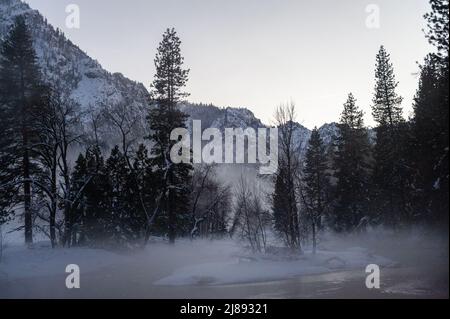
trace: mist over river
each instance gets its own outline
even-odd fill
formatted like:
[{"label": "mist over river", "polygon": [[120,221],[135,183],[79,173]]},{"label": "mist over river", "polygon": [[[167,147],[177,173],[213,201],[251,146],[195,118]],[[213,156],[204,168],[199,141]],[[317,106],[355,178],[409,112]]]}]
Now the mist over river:
[{"label": "mist over river", "polygon": [[[83,248],[61,249],[52,250],[43,244],[27,252],[19,246],[10,245],[6,247],[0,267],[0,298],[7,298],[449,298],[448,257],[448,236],[429,232],[400,234],[381,232],[373,232],[365,235],[341,237],[323,236],[317,256],[313,256],[308,249],[298,260],[276,259],[253,255],[231,240],[182,240],[172,246],[162,241],[150,243],[145,249],[131,252],[115,252]],[[368,289],[365,284],[366,275],[364,263],[373,261],[381,263],[380,289]],[[80,289],[67,289],[65,285],[65,265],[71,263],[80,264]],[[245,279],[246,269],[250,269],[251,276]],[[343,264],[332,264],[329,260],[339,260]],[[359,258],[362,263],[349,260]],[[324,267],[324,260],[328,266]]]}]

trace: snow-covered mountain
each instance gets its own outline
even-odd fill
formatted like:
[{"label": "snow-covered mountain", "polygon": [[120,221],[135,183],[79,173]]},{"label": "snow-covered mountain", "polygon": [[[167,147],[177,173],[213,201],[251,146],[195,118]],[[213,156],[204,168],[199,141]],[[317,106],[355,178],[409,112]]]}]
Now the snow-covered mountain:
[{"label": "snow-covered mountain", "polygon": [[127,103],[134,113],[144,120],[144,114],[149,95],[147,90],[142,84],[131,80],[118,73],[111,73],[107,71],[96,61],[90,57],[77,46],[67,39],[61,31],[56,29],[48,23],[46,19],[36,10],[31,9],[29,5],[19,0],[0,0],[0,39],[3,39],[10,29],[16,16],[21,15],[25,17],[34,41],[34,47],[38,57],[38,61],[45,81],[51,84],[62,86],[80,106],[82,114],[87,115],[99,110],[103,107],[116,105],[120,103]]},{"label": "snow-covered mountain", "polygon": [[[191,120],[201,120],[202,125],[202,129],[210,127],[218,128],[222,130],[225,128],[240,128],[244,129],[250,127],[255,129],[268,126],[261,122],[251,111],[244,107],[236,108],[229,107],[225,108],[220,108],[213,105],[183,103],[185,104],[181,105],[181,110],[190,115],[190,119],[188,122],[188,127],[191,128]],[[306,149],[312,131],[299,123],[295,123],[294,140],[294,144],[299,145],[299,149],[303,154]],[[338,128],[336,123],[328,123],[323,125],[319,129],[319,133],[327,146],[330,146],[334,138],[338,132]]]},{"label": "snow-covered mountain", "polygon": [[[62,86],[80,106],[80,112],[82,112],[86,129],[90,130],[89,121],[94,114],[101,113],[106,108],[112,108],[124,102],[138,120],[135,124],[137,132],[142,133],[142,129],[145,125],[145,118],[147,113],[149,94],[143,84],[131,80],[119,73],[111,73],[106,70],[95,60],[65,37],[63,33],[49,24],[45,18],[36,10],[31,9],[29,5],[19,0],[0,0],[0,41],[7,34],[16,16],[23,15],[26,19],[32,33],[39,64],[45,81]],[[244,107],[236,108],[221,108],[211,105],[186,103],[181,106],[183,111],[190,115],[191,120],[195,119],[202,120],[202,128],[213,127],[222,129],[226,127],[239,128],[251,127],[256,129],[265,126],[251,111]],[[298,123],[295,138],[303,151],[306,147],[311,131]],[[330,143],[337,126],[333,123],[321,127],[320,132],[326,143]],[[114,130],[106,124],[106,132],[103,132],[103,137],[109,144],[117,142],[114,136]],[[187,121],[189,127],[191,121]]]},{"label": "snow-covered mountain", "polygon": [[[212,105],[183,103],[180,107],[182,111],[189,115],[191,120],[201,120],[202,128],[217,128],[221,130],[225,128],[244,128],[250,127],[255,129],[263,127],[267,127],[261,121],[260,119],[256,118],[252,111],[244,107],[236,108],[230,107],[222,108]],[[188,123],[188,127],[191,127],[191,122],[189,119]]]}]

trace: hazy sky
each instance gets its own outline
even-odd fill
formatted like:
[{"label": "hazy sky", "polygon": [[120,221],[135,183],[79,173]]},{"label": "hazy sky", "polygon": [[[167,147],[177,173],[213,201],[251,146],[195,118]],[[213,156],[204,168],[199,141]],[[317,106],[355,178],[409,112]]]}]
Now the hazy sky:
[{"label": "hazy sky", "polygon": [[[111,72],[120,72],[132,79],[143,83],[148,87],[154,75],[153,59],[162,34],[167,27],[175,27],[182,41],[182,51],[185,57],[185,65],[191,69],[187,91],[191,93],[189,101],[211,103],[220,106],[246,106],[267,124],[271,121],[274,109],[279,103],[295,101],[299,122],[309,127],[337,120],[348,92],[353,92],[366,114],[366,124],[373,125],[370,108],[374,84],[375,57],[380,45],[384,44],[391,56],[399,86],[398,91],[404,98],[405,117],[411,112],[411,102],[417,87],[418,63],[431,49],[421,30],[426,26],[422,16],[429,10],[428,0],[308,0],[113,0],[26,0],[32,7],[41,11],[55,27],[59,27],[74,42]],[[68,29],[65,25],[65,6],[72,3],[78,4],[81,12],[81,29]],[[366,6],[375,3],[380,9],[380,28],[366,28]]]}]

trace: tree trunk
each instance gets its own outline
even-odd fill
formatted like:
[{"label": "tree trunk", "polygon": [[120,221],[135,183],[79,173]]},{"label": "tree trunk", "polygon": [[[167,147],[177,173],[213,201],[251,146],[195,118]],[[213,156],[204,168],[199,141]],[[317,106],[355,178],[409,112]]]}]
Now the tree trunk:
[{"label": "tree trunk", "polygon": [[57,190],[56,183],[56,161],[55,159],[54,165],[55,165],[53,169],[52,168],[51,185],[51,192],[52,196],[51,201],[50,222],[49,220],[50,228],[50,237],[52,248],[55,248],[56,244],[56,227],[55,229],[56,222],[55,224],[57,206],[56,197]]},{"label": "tree trunk", "polygon": [[24,187],[24,205],[25,227],[25,244],[32,244],[33,240],[32,229],[32,223],[31,200],[31,193],[30,170],[30,163],[28,147],[28,138],[27,134],[24,128],[23,137],[23,148],[24,146],[23,161]]},{"label": "tree trunk", "polygon": [[169,244],[174,244],[175,240],[175,235],[176,237],[175,230],[175,225],[176,221],[175,214],[171,206],[170,199],[170,192],[166,203],[166,204],[168,216],[168,224],[169,222],[168,229]]},{"label": "tree trunk", "polygon": [[312,224],[312,228],[313,244],[313,254],[316,254],[316,228],[315,221],[313,220]]},{"label": "tree trunk", "polygon": [[65,207],[64,210],[64,233],[63,246],[68,247],[72,246],[71,245],[72,233],[72,224],[70,210],[68,207]]},{"label": "tree trunk", "polygon": [[50,222],[49,220],[50,228],[50,237],[52,248],[55,248],[56,244],[56,231],[55,227],[56,209],[56,200],[55,202],[53,198],[52,200],[50,216]]}]

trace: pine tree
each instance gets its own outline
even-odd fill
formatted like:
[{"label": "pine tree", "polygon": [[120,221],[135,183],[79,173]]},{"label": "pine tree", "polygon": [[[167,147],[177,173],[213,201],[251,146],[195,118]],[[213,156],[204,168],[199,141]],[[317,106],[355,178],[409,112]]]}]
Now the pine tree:
[{"label": "pine tree", "polygon": [[[99,147],[88,148],[86,155],[80,154],[76,162],[71,178],[71,210],[69,224],[71,233],[68,245],[82,244],[97,245],[101,244],[128,245],[141,238],[144,233],[146,220],[137,191],[139,187],[143,191],[146,200],[150,201],[154,196],[145,188],[149,181],[145,171],[150,168],[145,152],[145,147],[140,145],[133,167],[140,178],[136,181],[132,174],[126,158],[117,145],[112,149],[109,158],[104,162]],[[142,162],[146,166],[141,166]]]},{"label": "pine tree", "polygon": [[414,115],[412,119],[412,143],[411,152],[413,156],[412,165],[415,169],[414,178],[417,199],[416,204],[416,215],[420,216],[430,222],[448,226],[448,214],[449,204],[448,199],[449,187],[448,159],[449,145],[449,95],[449,66],[448,62],[449,42],[449,0],[430,0],[432,11],[424,16],[428,22],[429,31],[427,35],[428,40],[436,47],[437,52],[428,55],[421,67],[421,72],[418,89],[414,101]]},{"label": "pine tree", "polygon": [[4,139],[2,138],[5,131],[4,127],[0,127],[0,147],[0,213],[0,226],[11,218],[12,218],[14,214],[13,205],[14,204],[17,191],[17,187],[14,183],[14,171],[11,167],[13,163],[11,156],[3,151],[4,149],[2,144]]},{"label": "pine tree", "polygon": [[428,23],[428,29],[427,37],[430,43],[435,46],[438,51],[437,55],[443,63],[443,65],[448,64],[449,44],[449,0],[429,0],[432,11],[428,13],[424,16]]},{"label": "pine tree", "polygon": [[381,46],[376,58],[375,80],[376,78],[375,92],[373,100],[373,116],[376,122],[381,126],[387,126],[391,129],[399,123],[403,122],[401,103],[402,99],[395,91],[398,84],[395,79],[395,77],[392,63],[390,61],[390,56],[385,50],[384,46]]},{"label": "pine tree", "polygon": [[14,155],[16,176],[21,176],[25,222],[25,243],[32,243],[33,238],[32,231],[32,187],[31,179],[33,175],[33,140],[36,136],[36,120],[34,116],[38,111],[38,107],[41,102],[41,96],[42,88],[39,69],[36,61],[36,57],[30,32],[24,18],[20,15],[15,21],[0,50],[0,88],[2,104],[1,115],[2,127],[5,120],[10,122],[7,126],[10,133],[8,145],[4,145],[10,153]]},{"label": "pine tree", "polygon": [[[107,210],[108,202],[108,192],[109,188],[107,175],[104,160],[99,147],[95,146],[90,148],[85,152],[87,177],[89,181],[84,189],[84,212],[82,224],[83,226],[84,237],[87,243],[98,243],[103,240],[108,240],[108,230],[110,221]],[[72,216],[70,219],[70,230],[74,228]]]},{"label": "pine tree", "polygon": [[389,55],[386,51],[382,45],[376,59],[377,63],[375,71],[375,78],[376,82],[372,108],[374,118],[378,125],[375,129],[376,133],[376,144],[374,148],[374,157],[375,161],[374,174],[374,182],[376,186],[376,191],[373,195],[375,198],[379,217],[385,222],[393,226],[397,226],[400,222],[408,219],[408,208],[409,204],[408,193],[409,182],[408,177],[410,173],[408,169],[407,160],[408,131],[409,129],[408,125],[403,118],[401,104],[402,99],[395,91],[398,84],[395,79],[393,67]]},{"label": "pine tree", "polygon": [[336,203],[333,216],[334,221],[332,226],[338,231],[350,231],[354,229],[358,226],[367,213],[368,208],[369,184],[369,165],[370,149],[367,130],[365,129],[363,121],[363,113],[356,104],[356,98],[350,93],[343,109],[338,127],[339,131],[336,141],[336,151],[334,159],[335,177],[337,178],[336,193]]},{"label": "pine tree", "polygon": [[288,183],[289,179],[284,168],[279,166],[275,179],[274,191],[272,201],[272,205],[274,224],[274,229],[281,237],[290,248],[295,248],[298,242],[298,228],[293,230],[292,218],[291,213],[298,217],[298,211],[295,202],[293,206],[291,204],[289,196],[293,190],[292,185],[290,190]]},{"label": "pine tree", "polygon": [[[155,203],[154,199],[158,196],[158,188],[157,188],[155,175],[152,168],[152,162],[148,154],[148,149],[144,144],[140,144],[132,160],[132,164],[133,184],[131,185],[132,189],[132,199],[135,209],[139,216],[145,220],[141,221],[144,228],[144,237],[147,240],[150,234],[150,229],[147,222],[153,220],[156,216],[148,216],[149,212],[154,213],[155,207]],[[156,223],[152,222],[154,230]]]},{"label": "pine tree", "polygon": [[108,190],[107,194],[108,202],[108,213],[109,227],[108,231],[115,242],[120,244],[129,243],[141,237],[142,224],[145,220],[135,205],[137,203],[134,197],[136,195],[134,181],[132,177],[131,172],[124,155],[120,151],[118,145],[112,149],[110,157],[106,160],[106,172],[108,180]]},{"label": "pine tree", "polygon": [[183,232],[183,226],[188,218],[187,213],[189,205],[188,199],[189,191],[189,183],[192,167],[187,163],[174,164],[170,157],[170,149],[176,142],[170,140],[170,134],[174,128],[186,128],[187,115],[178,109],[178,102],[188,95],[181,90],[186,84],[189,70],[183,69],[183,60],[180,49],[181,42],[174,29],[167,29],[158,48],[155,60],[156,74],[152,85],[153,89],[154,104],[148,115],[149,125],[152,131],[147,138],[154,142],[151,150],[152,160],[152,165],[156,166],[155,177],[159,192],[155,208],[158,212],[158,219],[165,220],[168,236],[171,243],[175,241],[177,233]]},{"label": "pine tree", "polygon": [[329,201],[328,197],[329,185],[328,160],[325,147],[319,133],[318,129],[314,128],[310,138],[305,159],[305,166],[303,170],[303,180],[304,188],[303,196],[309,215],[311,221],[313,241],[313,252],[316,253],[317,237],[316,233],[318,224],[320,223],[320,219],[326,211],[328,207]]},{"label": "pine tree", "polygon": [[86,196],[84,190],[91,177],[88,173],[86,157],[81,153],[80,153],[75,163],[71,177],[71,184],[69,197],[71,201],[70,217],[70,221],[72,236],[69,237],[73,239],[69,245],[84,244],[86,243]]}]

